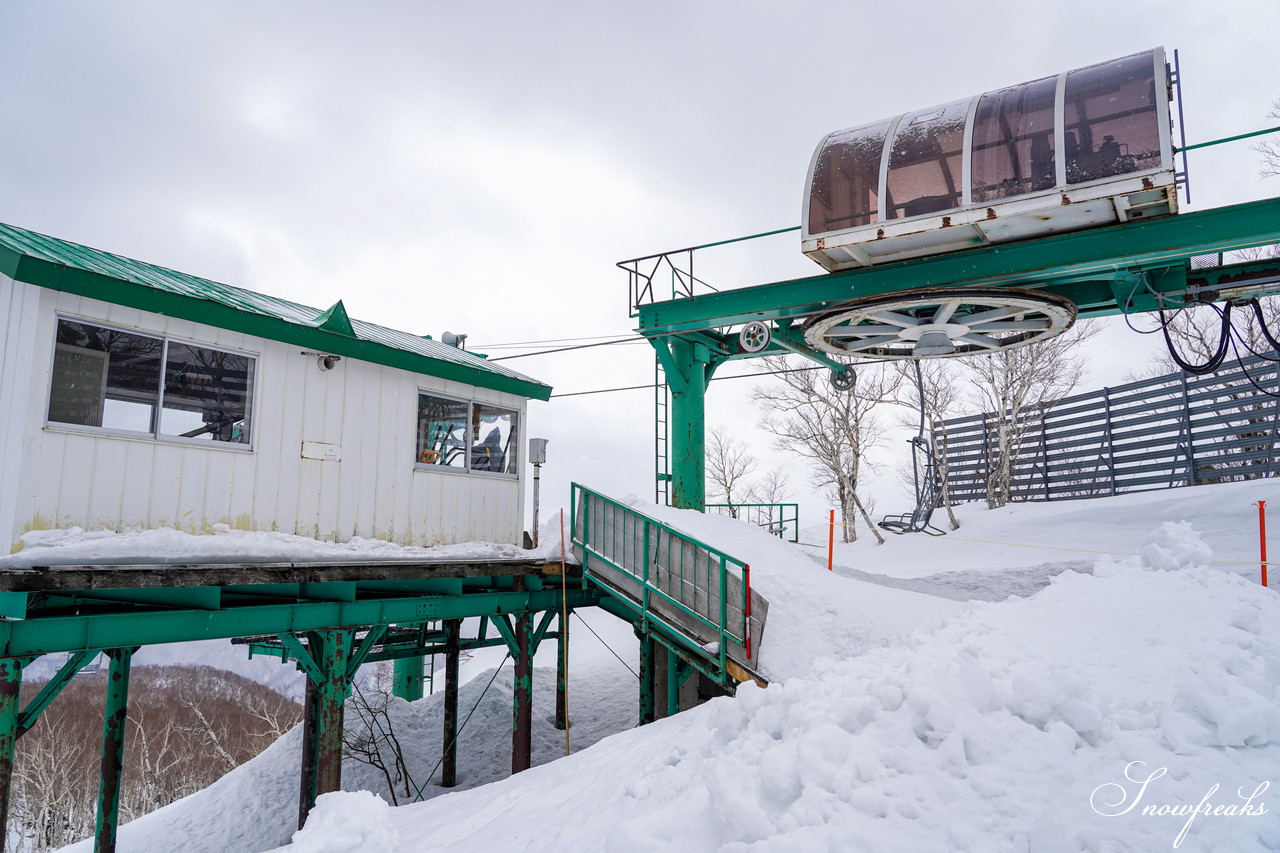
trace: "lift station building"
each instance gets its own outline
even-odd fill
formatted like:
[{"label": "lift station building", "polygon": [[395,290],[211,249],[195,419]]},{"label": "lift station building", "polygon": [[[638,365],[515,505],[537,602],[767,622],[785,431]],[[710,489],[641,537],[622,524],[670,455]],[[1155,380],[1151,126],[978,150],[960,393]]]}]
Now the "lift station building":
[{"label": "lift station building", "polygon": [[449,344],[349,318],[341,302],[323,311],[0,224],[0,532],[6,552],[17,550],[28,530],[60,528],[111,529],[170,527],[192,533],[211,532],[216,524],[340,541],[359,536],[425,546],[474,541],[518,543],[522,532],[526,403],[549,398],[551,387]]}]

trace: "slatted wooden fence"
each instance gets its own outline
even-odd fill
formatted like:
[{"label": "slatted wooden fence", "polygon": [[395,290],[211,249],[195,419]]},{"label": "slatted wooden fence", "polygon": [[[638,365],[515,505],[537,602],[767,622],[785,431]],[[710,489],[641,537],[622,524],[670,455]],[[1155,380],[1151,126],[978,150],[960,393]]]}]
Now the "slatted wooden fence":
[{"label": "slatted wooden fence", "polygon": [[[1196,376],[1180,372],[1068,397],[1027,413],[1022,419],[1025,432],[1013,467],[1012,500],[1059,500],[1271,476],[1280,472],[1276,443],[1280,398],[1280,364],[1271,356],[1250,356],[1214,375]],[[993,412],[946,421],[948,480],[953,501],[986,499],[991,467],[998,453],[997,422]]]}]

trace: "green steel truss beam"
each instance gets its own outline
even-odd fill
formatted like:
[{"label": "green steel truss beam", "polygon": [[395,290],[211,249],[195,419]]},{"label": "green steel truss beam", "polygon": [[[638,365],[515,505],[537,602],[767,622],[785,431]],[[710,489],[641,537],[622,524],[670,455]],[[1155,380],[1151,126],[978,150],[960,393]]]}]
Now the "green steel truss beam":
[{"label": "green steel truss beam", "polygon": [[[649,336],[722,327],[754,320],[775,320],[806,317],[857,298],[924,288],[959,286],[1018,286],[1047,290],[1070,298],[1080,306],[1082,316],[1101,316],[1120,312],[1113,281],[1136,270],[1185,270],[1188,257],[1280,243],[1280,199],[1269,199],[1214,209],[1024,241],[977,248],[954,253],[642,305],[637,312],[639,333]],[[1166,271],[1159,286],[1179,293],[1185,286],[1178,276]]]},{"label": "green steel truss beam", "polygon": [[[269,602],[228,606],[218,610],[178,609],[124,609],[92,614],[42,614],[35,609],[27,613],[25,619],[0,622],[0,657],[17,657],[93,649],[324,630],[339,627],[355,627],[477,617],[492,614],[560,610],[560,589],[532,589],[525,591],[480,591],[457,595],[413,595],[344,601]],[[587,607],[599,604],[600,592],[571,587],[568,591],[569,607]]]},{"label": "green steel truss beam", "polygon": [[78,672],[101,651],[97,649],[88,649],[74,652],[54,676],[44,685],[39,694],[26,705],[17,719],[17,736],[20,737],[34,725],[40,715],[52,702]]}]

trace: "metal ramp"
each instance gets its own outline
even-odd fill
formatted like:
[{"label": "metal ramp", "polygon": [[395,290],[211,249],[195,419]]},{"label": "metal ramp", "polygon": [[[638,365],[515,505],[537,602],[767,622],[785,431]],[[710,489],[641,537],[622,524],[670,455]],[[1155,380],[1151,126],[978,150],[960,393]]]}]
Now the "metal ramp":
[{"label": "metal ramp", "polygon": [[680,658],[684,667],[698,671],[730,693],[741,682],[749,679],[764,683],[758,672],[758,658],[769,602],[750,586],[750,565],[617,501],[574,483],[572,487],[572,547],[583,566],[584,577],[609,596],[600,605],[633,623],[642,639],[654,639]]}]

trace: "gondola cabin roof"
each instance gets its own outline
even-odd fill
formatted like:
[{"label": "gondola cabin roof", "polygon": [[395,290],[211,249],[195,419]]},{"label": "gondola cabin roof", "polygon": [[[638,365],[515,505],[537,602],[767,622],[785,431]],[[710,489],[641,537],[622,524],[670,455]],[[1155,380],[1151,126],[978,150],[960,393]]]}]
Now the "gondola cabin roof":
[{"label": "gondola cabin roof", "polygon": [[1162,47],[829,134],[818,145],[810,166],[803,214],[802,243],[804,253],[831,271],[1176,213],[1176,192],[1170,126],[1170,79]]}]

